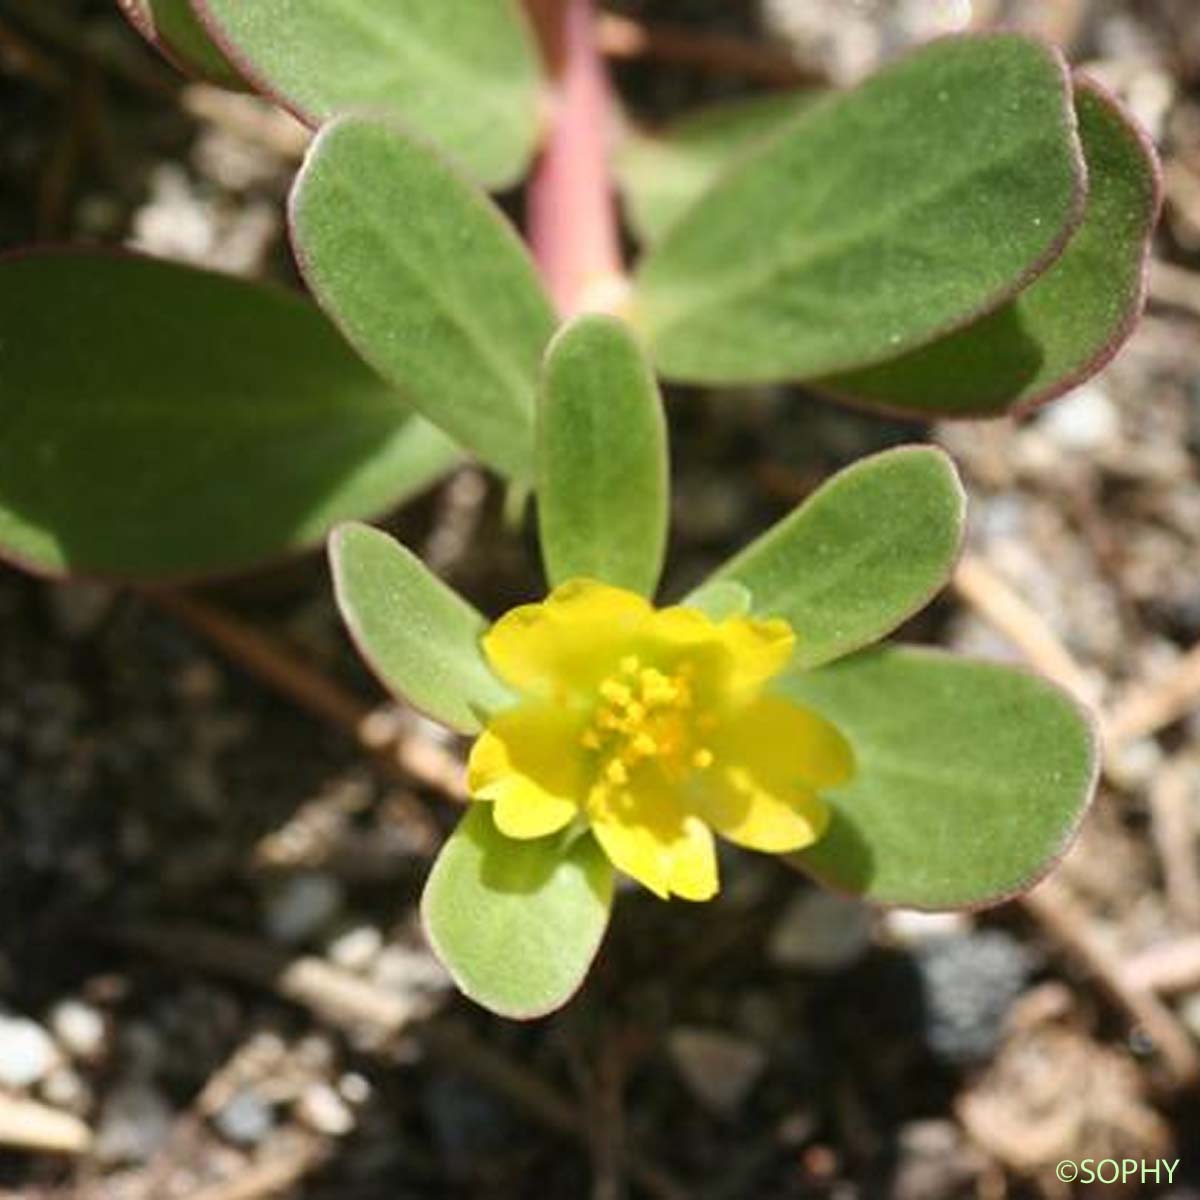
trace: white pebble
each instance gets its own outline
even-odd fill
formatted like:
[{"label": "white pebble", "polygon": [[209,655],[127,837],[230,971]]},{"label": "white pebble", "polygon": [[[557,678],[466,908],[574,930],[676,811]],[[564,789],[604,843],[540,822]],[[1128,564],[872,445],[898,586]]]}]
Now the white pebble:
[{"label": "white pebble", "polygon": [[939,938],[961,934],[969,931],[971,924],[970,918],[962,912],[928,912],[920,910],[900,908],[888,911],[883,918],[883,926],[885,931],[896,944],[910,947],[917,946]]},{"label": "white pebble", "polygon": [[103,1015],[93,1007],[79,1000],[69,999],[56,1004],[49,1017],[50,1027],[61,1046],[74,1058],[87,1062],[95,1061],[103,1055],[106,1038],[106,1025]]},{"label": "white pebble", "polygon": [[382,950],[383,938],[379,929],[369,925],[350,927],[330,941],[327,948],[327,955],[332,962],[343,969],[360,974],[368,971]]},{"label": "white pebble", "polygon": [[28,1088],[42,1079],[58,1064],[60,1056],[52,1039],[40,1025],[26,1018],[14,1017],[0,1017],[0,1083],[15,1089]]},{"label": "white pebble", "polygon": [[346,1136],[355,1128],[355,1118],[352,1109],[332,1087],[324,1083],[314,1083],[305,1088],[297,1104],[297,1117],[315,1131],[334,1137]]}]

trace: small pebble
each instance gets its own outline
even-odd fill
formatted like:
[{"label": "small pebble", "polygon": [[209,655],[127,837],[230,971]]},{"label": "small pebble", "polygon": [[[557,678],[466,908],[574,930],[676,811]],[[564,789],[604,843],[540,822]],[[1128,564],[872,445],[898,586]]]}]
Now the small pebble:
[{"label": "small pebble", "polygon": [[1039,429],[1061,449],[1072,451],[1094,452],[1119,440],[1121,432],[1119,412],[1104,385],[1093,382],[1084,385],[1044,410],[1038,422]]},{"label": "small pebble", "polygon": [[20,1017],[0,1017],[0,1083],[14,1089],[28,1088],[42,1079],[58,1064],[60,1056],[54,1042],[48,1033],[34,1021]]},{"label": "small pebble", "polygon": [[1007,932],[989,928],[975,933],[934,939],[917,948],[915,959],[923,984],[926,1038],[933,1051],[956,1065],[985,1061],[997,1048],[1010,1007],[1020,995],[1034,966],[1031,952]]},{"label": "small pebble", "polygon": [[342,889],[335,879],[326,874],[313,873],[294,876],[270,893],[266,902],[264,920],[267,931],[274,940],[289,945],[300,944],[310,939],[335,916],[342,904]]},{"label": "small pebble", "polygon": [[355,1117],[351,1108],[333,1088],[324,1083],[314,1083],[305,1088],[297,1104],[297,1116],[314,1131],[335,1137],[341,1137],[350,1133],[355,1127]]},{"label": "small pebble", "polygon": [[173,1110],[159,1091],[147,1082],[133,1081],[117,1085],[104,1100],[98,1130],[95,1149],[97,1158],[104,1163],[141,1163],[149,1160],[163,1144],[169,1135],[174,1118]]},{"label": "small pebble", "polygon": [[968,933],[971,925],[970,918],[962,912],[928,912],[920,910],[899,908],[887,911],[883,917],[883,929],[892,941],[901,946],[914,947],[937,938]]},{"label": "small pebble", "polygon": [[689,1090],[708,1109],[720,1115],[731,1115],[741,1106],[761,1076],[766,1064],[766,1055],[759,1047],[745,1040],[721,1031],[696,1028],[678,1028],[669,1035],[668,1047],[672,1060]]},{"label": "small pebble", "polygon": [[265,1099],[251,1089],[242,1089],[235,1094],[226,1105],[215,1114],[213,1123],[224,1138],[238,1145],[251,1146],[259,1144],[273,1130],[275,1123],[272,1107]]},{"label": "small pebble", "polygon": [[79,1000],[67,999],[57,1004],[51,1012],[49,1020],[50,1027],[59,1043],[71,1057],[86,1062],[93,1062],[103,1056],[106,1040],[106,1024],[103,1015],[95,1008]]},{"label": "small pebble", "polygon": [[63,1065],[56,1068],[50,1072],[40,1084],[39,1089],[41,1096],[47,1103],[76,1115],[85,1115],[91,1108],[94,1097],[88,1084],[72,1067]]},{"label": "small pebble", "polygon": [[799,893],[792,899],[771,931],[767,947],[769,959],[777,966],[822,971],[836,971],[846,968],[863,956],[871,942],[871,913],[864,904],[818,889],[809,889]]},{"label": "small pebble", "polygon": [[359,925],[350,928],[339,934],[329,942],[326,953],[329,959],[339,967],[352,972],[362,974],[368,971],[377,958],[383,946],[382,933],[375,926]]}]

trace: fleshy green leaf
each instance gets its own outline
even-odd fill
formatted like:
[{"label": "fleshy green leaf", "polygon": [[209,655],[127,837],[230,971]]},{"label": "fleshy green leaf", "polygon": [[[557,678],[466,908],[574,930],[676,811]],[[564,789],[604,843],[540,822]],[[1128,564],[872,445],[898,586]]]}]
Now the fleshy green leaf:
[{"label": "fleshy green leaf", "polygon": [[787,125],[822,93],[785,92],[762,95],[715,105],[680,119],[657,134],[634,132],[626,135],[613,162],[630,221],[639,238],[648,243],[657,241],[729,168],[761,142]]},{"label": "fleshy green leaf", "polygon": [[432,151],[383,121],[348,116],[328,125],[315,140],[293,193],[292,224],[300,266],[316,297],[367,361],[395,384],[427,418],[502,471],[527,480],[533,476],[535,401],[543,351],[554,329],[554,317],[526,251],[500,212]]},{"label": "fleshy green leaf", "polygon": [[344,524],[330,538],[330,557],[339,609],[362,656],[387,689],[435,719],[463,733],[478,733],[483,717],[512,703],[512,696],[487,666],[479,641],[488,624],[472,606],[433,575],[417,557],[390,536],[363,524]]},{"label": "fleshy green leaf", "polygon": [[703,612],[716,622],[732,617],[748,615],[752,611],[753,597],[745,586],[731,579],[711,579],[687,596],[687,607]]},{"label": "fleshy green leaf", "polygon": [[248,79],[314,126],[344,111],[387,110],[396,113],[409,127],[439,143],[482,183],[498,187],[517,182],[532,155],[539,130],[540,79],[534,44],[517,0],[193,0],[193,7]]},{"label": "fleshy green leaf", "polygon": [[191,9],[187,0],[118,0],[118,6],[139,33],[180,69],[225,87],[241,90],[246,85],[230,62],[214,43]]},{"label": "fleshy green leaf", "polygon": [[568,841],[561,835],[529,841],[507,839],[494,828],[490,803],[473,803],[440,854],[429,877],[422,900],[422,915],[430,944],[466,996],[499,1015],[516,1018],[535,1018],[563,1006],[577,990],[590,968],[606,929],[612,900],[613,878],[612,868],[589,833]]},{"label": "fleshy green leaf", "polygon": [[858,771],[849,786],[827,795],[835,814],[826,836],[795,860],[823,883],[878,903],[936,909],[996,903],[1033,884],[1065,850],[1090,802],[1098,766],[1091,724],[1078,706],[1047,681],[1016,670],[916,648],[891,647],[868,652],[811,673],[793,673],[784,684],[785,693],[832,720],[853,745]]},{"label": "fleshy green leaf", "polygon": [[797,634],[796,666],[815,667],[878,640],[922,608],[947,581],[958,556],[963,532],[965,497],[952,462],[937,448],[911,446],[888,450],[860,461],[835,475],[794,511],[715,573],[710,582],[733,580],[750,590],[756,615],[785,617]]},{"label": "fleshy green leaf", "polygon": [[665,551],[668,521],[668,468],[665,421],[656,382],[643,352],[626,326],[611,317],[591,315],[578,318],[555,339],[547,354],[539,419],[538,452],[538,509],[541,546],[549,579],[554,586],[573,578],[590,578],[650,595],[657,585]]},{"label": "fleshy green leaf", "polygon": [[1082,214],[1084,173],[1065,66],[1056,50],[1018,34],[998,34],[936,41],[850,92],[819,101],[705,195],[649,255],[637,279],[636,310],[663,374],[679,380],[714,383],[810,378],[890,359],[966,324],[1010,300],[1057,257]]},{"label": "fleshy green leaf", "polygon": [[966,329],[894,361],[859,372],[818,382],[815,386],[838,396],[893,410],[917,413],[990,416],[1048,401],[1096,372],[1115,355],[1130,335],[1143,306],[1150,241],[1160,202],[1159,172],[1153,148],[1112,98],[1084,77],[1076,85],[1076,103],[1082,141],[1089,168],[1089,192],[1084,220],[1060,259],[1013,302]]},{"label": "fleshy green leaf", "polygon": [[317,544],[337,521],[376,515],[428,486],[460,455],[443,435],[415,416],[400,397],[362,364],[317,310],[296,296],[191,268],[130,256],[42,253],[0,260],[0,554],[38,573],[57,575],[75,572],[147,580],[232,572]]}]

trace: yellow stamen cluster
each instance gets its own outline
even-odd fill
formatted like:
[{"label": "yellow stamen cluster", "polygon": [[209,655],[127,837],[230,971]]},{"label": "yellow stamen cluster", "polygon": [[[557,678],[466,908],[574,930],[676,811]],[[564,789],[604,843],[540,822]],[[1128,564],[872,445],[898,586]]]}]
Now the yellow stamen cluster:
[{"label": "yellow stamen cluster", "polygon": [[635,654],[622,659],[617,673],[603,680],[598,689],[600,700],[591,723],[581,737],[582,746],[600,756],[597,786],[604,790],[621,788],[629,783],[632,771],[641,763],[654,759],[669,776],[680,778],[691,769],[708,769],[715,760],[711,750],[693,744],[692,729],[712,724],[694,714],[693,670],[685,663],[669,675],[654,667],[645,666]]}]

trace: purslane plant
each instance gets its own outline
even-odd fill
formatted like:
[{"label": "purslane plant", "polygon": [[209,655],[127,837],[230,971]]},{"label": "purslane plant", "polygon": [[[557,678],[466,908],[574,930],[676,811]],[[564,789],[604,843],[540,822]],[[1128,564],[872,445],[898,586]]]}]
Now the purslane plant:
[{"label": "purslane plant", "polygon": [[709,900],[719,889],[715,835],[744,848],[789,856],[829,886],[881,902],[944,908],[993,901],[1030,884],[1059,853],[1082,817],[1095,779],[1095,755],[1089,721],[1071,701],[1044,682],[1019,672],[913,649],[864,650],[925,604],[953,569],[962,532],[965,499],[950,460],[933,447],[896,448],[849,467],[680,602],[656,609],[652,601],[662,566],[668,490],[663,420],[653,377],[628,329],[612,318],[590,316],[568,323],[546,354],[538,429],[539,530],[550,595],[488,623],[389,536],[359,523],[335,531],[331,554],[339,604],[361,652],[394,694],[474,740],[468,763],[470,808],[436,862],[425,892],[422,911],[432,944],[466,994],[505,1016],[532,1016],[559,1006],[576,990],[601,941],[612,900],[614,868],[664,899]]},{"label": "purslane plant", "polygon": [[[155,582],[227,574],[318,543],[329,533],[338,600],[353,636],[388,687],[473,742],[468,768],[474,801],[436,862],[422,904],[432,942],[466,992],[497,1012],[526,1016],[559,1006],[582,980],[606,929],[615,869],[660,894],[706,899],[720,882],[714,837],[791,858],[825,885],[875,902],[937,908],[994,902],[1029,884],[1063,848],[1088,801],[1096,762],[1086,718],[1044,681],[917,648],[873,647],[945,583],[961,540],[963,496],[951,463],[933,448],[898,449],[849,467],[687,597],[654,607],[667,532],[666,446],[657,379],[713,386],[794,382],[850,403],[922,418],[1007,415],[1047,401],[1098,370],[1123,344],[1140,313],[1160,187],[1154,152],[1115,100],[1039,41],[1012,32],[947,39],[919,49],[849,92],[781,96],[714,109],[660,133],[607,142],[607,92],[586,0],[563,0],[548,70],[517,0],[120,0],[135,25],[177,64],[221,85],[250,89],[288,108],[317,131],[289,201],[292,246],[315,305],[273,289],[126,254],[35,249],[0,258],[0,554],[38,574]],[[421,490],[469,452],[535,500],[549,595],[490,624],[387,536],[360,524]],[[607,179],[613,169],[643,256],[630,276],[622,270]],[[517,183],[531,167],[527,246],[485,191]],[[566,320],[595,306],[621,313]]]},{"label": "purslane plant", "polygon": [[[211,80],[257,90],[320,129],[292,193],[291,226],[298,262],[323,313],[271,290],[176,265],[83,252],[26,252],[0,259],[0,554],[40,574],[157,581],[231,573],[315,544],[342,518],[368,519],[422,490],[467,450],[524,487],[532,481],[538,364],[563,312],[615,294],[621,278],[607,187],[606,91],[588,31],[587,0],[568,0],[567,66],[547,79],[518,0],[443,0],[430,5],[358,0],[121,0],[137,27],[177,61]],[[699,384],[796,381],[851,403],[922,417],[1008,414],[1044,402],[1100,368],[1128,336],[1142,305],[1147,251],[1160,196],[1154,154],[1118,104],[1040,41],[1011,33],[949,38],[920,49],[850,92],[785,96],[713,110],[655,137],[631,134],[614,146],[618,183],[644,250],[622,307],[663,378]],[[534,162],[528,229],[538,266],[482,188],[511,184]]]}]

